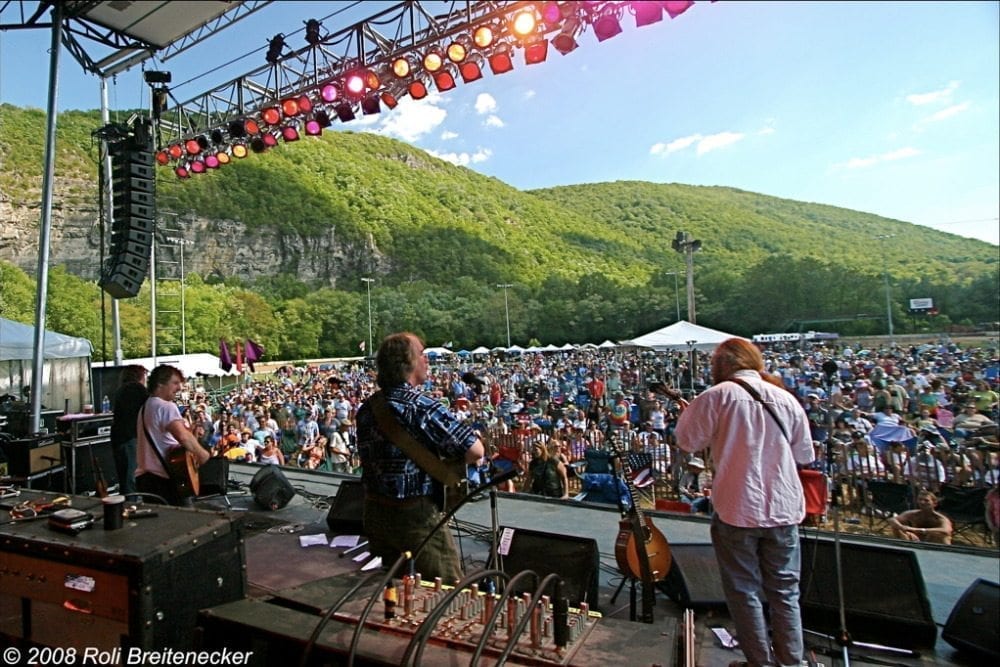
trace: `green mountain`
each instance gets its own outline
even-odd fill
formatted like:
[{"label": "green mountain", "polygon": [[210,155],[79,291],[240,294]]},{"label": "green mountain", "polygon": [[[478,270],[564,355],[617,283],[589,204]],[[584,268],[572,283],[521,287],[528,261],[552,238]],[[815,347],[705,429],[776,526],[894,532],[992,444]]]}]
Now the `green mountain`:
[{"label": "green mountain", "polygon": [[[997,321],[999,251],[989,244],[851,210],[787,200],[729,188],[629,182],[586,184],[524,192],[391,139],[366,133],[328,132],[323,137],[286,144],[182,182],[167,168],[158,169],[159,211],[209,221],[194,236],[186,261],[201,278],[259,295],[279,314],[297,297],[312,303],[322,294],[353,299],[365,296],[361,277],[376,276],[373,294],[381,332],[396,326],[421,330],[435,344],[448,340],[467,345],[505,343],[502,284],[510,284],[511,331],[516,341],[566,342],[629,337],[675,320],[676,296],[684,309],[684,258],[670,247],[678,230],[703,242],[694,259],[698,322],[746,334],[798,326],[855,333],[884,331],[885,296],[883,269],[888,272],[897,330]],[[37,207],[41,180],[44,112],[0,105],[0,200],[21,213]],[[97,150],[90,133],[101,124],[97,112],[65,112],[59,119],[56,206],[66,211],[96,211]],[[367,333],[367,312],[353,312],[346,332],[331,345],[311,341],[301,350],[290,343],[287,353],[349,353]],[[942,314],[935,322],[907,317],[908,298],[932,297]],[[266,261],[242,262],[238,272],[226,249],[245,248],[252,255],[263,239],[273,248]],[[0,258],[32,272],[31,254],[5,251],[0,243]],[[97,247],[79,248],[94,260],[79,265],[98,266]],[[680,295],[675,295],[673,272],[681,273]],[[242,236],[208,239],[209,234],[235,233]]]}]

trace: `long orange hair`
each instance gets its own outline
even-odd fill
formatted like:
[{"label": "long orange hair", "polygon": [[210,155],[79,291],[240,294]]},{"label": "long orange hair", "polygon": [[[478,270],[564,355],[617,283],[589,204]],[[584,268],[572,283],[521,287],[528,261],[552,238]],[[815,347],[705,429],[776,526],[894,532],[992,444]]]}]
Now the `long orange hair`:
[{"label": "long orange hair", "polygon": [[762,353],[752,342],[741,338],[730,338],[719,345],[713,354],[711,361],[712,384],[718,384],[731,378],[734,373],[741,370],[753,370],[758,372],[763,380],[783,389],[787,389],[780,377],[769,374],[764,371],[764,362]]}]

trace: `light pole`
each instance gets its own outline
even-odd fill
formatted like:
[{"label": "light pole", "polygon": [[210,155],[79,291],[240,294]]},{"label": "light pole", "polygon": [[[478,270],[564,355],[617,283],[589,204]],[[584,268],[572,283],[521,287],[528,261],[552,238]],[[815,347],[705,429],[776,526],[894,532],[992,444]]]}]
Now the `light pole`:
[{"label": "light pole", "polygon": [[894,333],[891,304],[891,294],[887,268],[887,262],[885,248],[885,241],[896,236],[893,234],[885,234],[874,237],[878,240],[882,241],[881,247],[882,251],[883,269],[887,318],[888,335],[890,339],[890,345],[892,345]]},{"label": "light pole", "polygon": [[504,290],[505,312],[506,322],[507,344],[508,350],[511,346],[510,321],[509,312],[508,289],[513,287],[515,285],[507,283],[508,284],[496,284],[497,288],[501,288]]},{"label": "light pole", "polygon": [[374,354],[373,345],[372,311],[371,300],[371,285],[375,280],[371,278],[362,278],[361,280],[366,284],[368,309],[368,348],[366,356],[372,355]]},{"label": "light pole", "polygon": [[679,302],[678,279],[678,272],[667,272],[663,275],[673,276],[675,285],[675,296],[676,316],[676,320],[679,321],[681,320]]},{"label": "light pole", "polygon": [[689,348],[690,365],[689,370],[691,396],[693,397],[695,392],[695,376],[697,365],[695,346],[696,346],[697,342],[696,340],[689,340],[685,342]]},{"label": "light pole", "polygon": [[688,321],[692,324],[696,324],[696,312],[694,294],[693,261],[693,253],[701,249],[703,242],[691,238],[690,233],[678,231],[675,238],[672,242],[672,246],[674,250],[685,255],[686,267]]}]

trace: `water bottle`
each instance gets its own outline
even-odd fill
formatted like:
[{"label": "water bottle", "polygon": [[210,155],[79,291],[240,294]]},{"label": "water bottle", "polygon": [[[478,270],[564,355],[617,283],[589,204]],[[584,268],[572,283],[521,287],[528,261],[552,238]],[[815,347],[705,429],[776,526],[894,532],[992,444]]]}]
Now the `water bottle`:
[{"label": "water bottle", "polygon": [[111,413],[111,403],[108,396],[106,395],[102,398],[101,409],[101,413]]}]

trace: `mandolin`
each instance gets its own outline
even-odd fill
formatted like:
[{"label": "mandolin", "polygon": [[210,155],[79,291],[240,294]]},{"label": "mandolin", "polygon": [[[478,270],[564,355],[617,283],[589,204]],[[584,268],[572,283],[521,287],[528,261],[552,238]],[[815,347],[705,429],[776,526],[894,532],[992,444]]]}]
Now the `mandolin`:
[{"label": "mandolin", "polygon": [[608,435],[607,441],[620,462],[625,483],[632,501],[630,507],[619,525],[620,530],[615,543],[615,555],[617,564],[622,574],[628,577],[641,580],[643,585],[643,622],[652,622],[653,584],[666,576],[671,566],[672,558],[667,540],[661,531],[655,526],[650,518],[644,515],[639,505],[639,496],[633,482],[633,473],[627,457],[620,444],[618,435],[612,430]]}]

